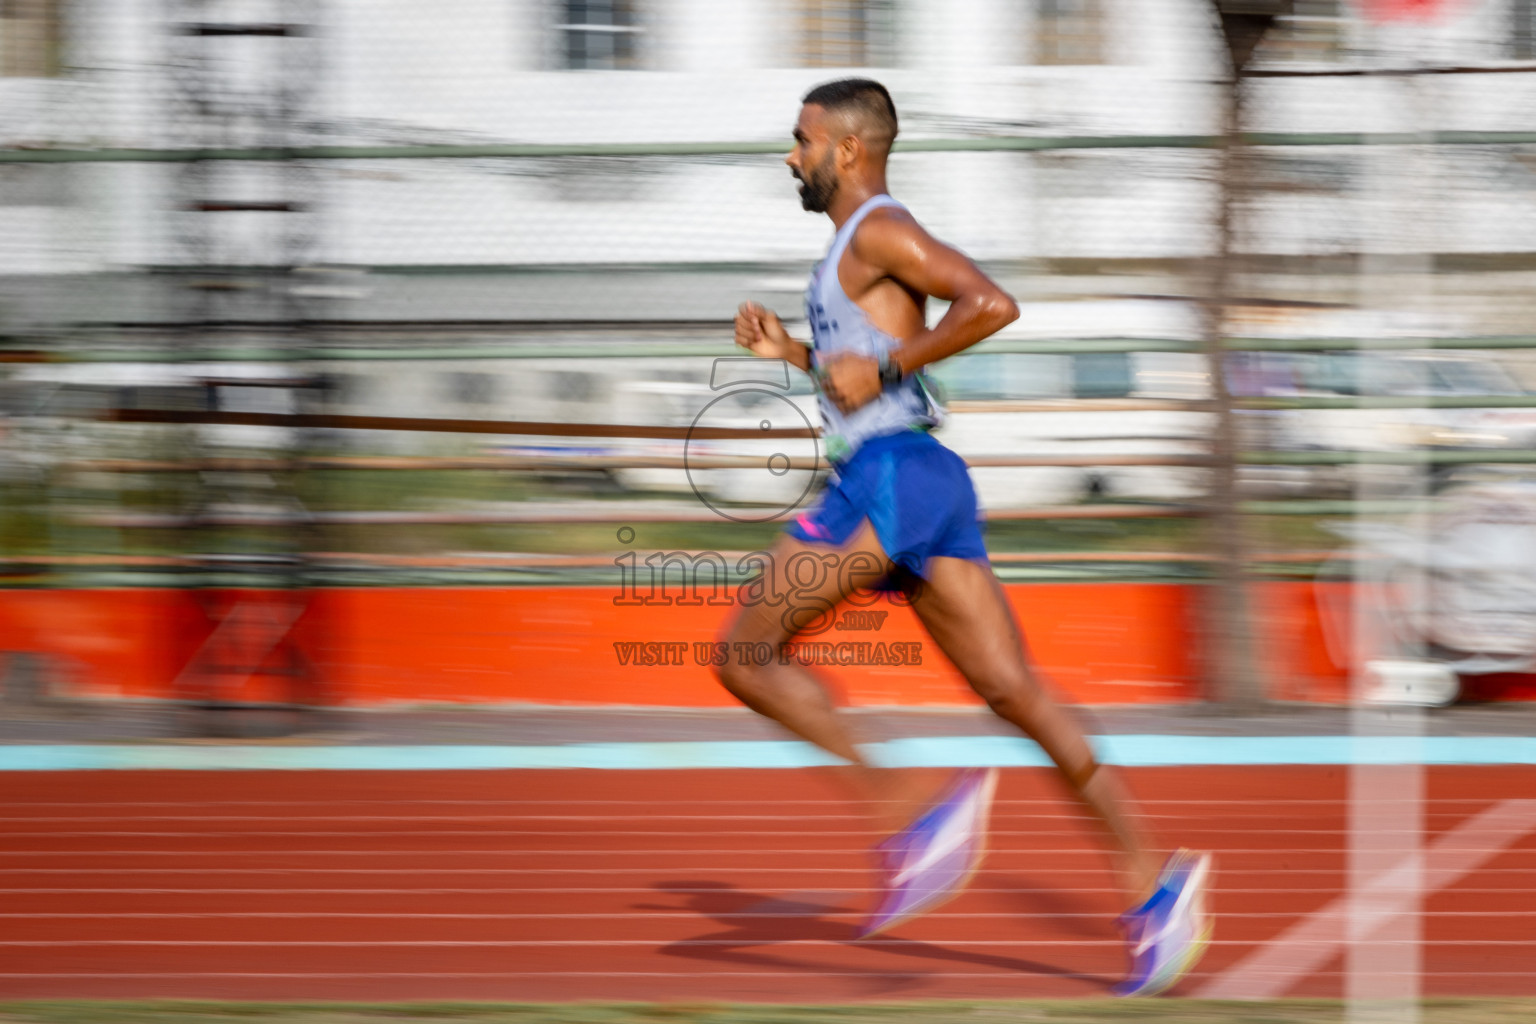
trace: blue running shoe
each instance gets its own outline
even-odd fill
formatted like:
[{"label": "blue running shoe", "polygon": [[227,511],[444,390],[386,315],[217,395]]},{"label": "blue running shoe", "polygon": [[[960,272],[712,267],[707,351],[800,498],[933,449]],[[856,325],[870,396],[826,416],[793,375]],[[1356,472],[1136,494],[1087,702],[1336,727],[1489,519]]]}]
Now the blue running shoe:
[{"label": "blue running shoe", "polygon": [[1206,911],[1205,898],[1212,873],[1212,856],[1181,849],[1170,855],[1158,879],[1158,888],[1146,902],[1123,915],[1119,921],[1130,943],[1132,964],[1129,976],[1112,990],[1119,996],[1155,995],[1175,985],[1199,960],[1210,940],[1213,925]]},{"label": "blue running shoe", "polygon": [[874,847],[881,864],[883,894],[875,910],[859,934],[860,939],[871,937],[930,910],[960,892],[978,868],[984,853],[987,824],[998,775],[996,768],[961,770],[941,797],[911,825]]}]

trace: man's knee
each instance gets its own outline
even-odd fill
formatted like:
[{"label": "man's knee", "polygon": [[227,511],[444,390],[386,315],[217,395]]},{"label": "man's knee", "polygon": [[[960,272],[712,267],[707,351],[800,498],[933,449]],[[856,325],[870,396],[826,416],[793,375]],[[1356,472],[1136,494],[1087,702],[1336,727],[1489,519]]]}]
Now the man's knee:
[{"label": "man's knee", "polygon": [[752,658],[760,650],[777,646],[778,637],[759,619],[752,617],[752,609],[743,609],[742,615],[730,623],[718,640],[717,647],[724,655],[711,667],[717,679],[726,690],[749,707],[756,707],[755,699],[766,683],[764,667]]},{"label": "man's knee", "polygon": [[1005,719],[1015,722],[1032,722],[1039,717],[1044,697],[1032,678],[1021,672],[1003,672],[986,678],[972,681],[972,687],[994,712]]},{"label": "man's knee", "polygon": [[712,666],[712,670],[717,680],[727,691],[739,696],[737,691],[746,684],[745,674],[741,672],[738,666],[732,662],[726,660],[726,663]]},{"label": "man's knee", "polygon": [[[714,674],[723,687],[734,696],[749,706],[754,706],[754,699],[760,688],[760,673],[755,665],[734,656],[728,656],[719,664],[713,666]],[[734,648],[727,642],[726,649],[730,653]]]}]

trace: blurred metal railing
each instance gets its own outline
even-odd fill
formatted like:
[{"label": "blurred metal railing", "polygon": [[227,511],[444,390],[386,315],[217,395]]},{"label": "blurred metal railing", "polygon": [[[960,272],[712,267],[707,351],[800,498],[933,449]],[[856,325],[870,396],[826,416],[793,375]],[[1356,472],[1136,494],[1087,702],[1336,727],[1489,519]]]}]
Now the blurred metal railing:
[{"label": "blurred metal railing", "polygon": [[[202,161],[283,161],[607,157],[691,157],[780,154],[788,148],[780,141],[744,142],[432,145],[391,146],[329,145],[276,148],[135,149],[121,148],[85,149],[61,148],[0,149],[0,163],[172,163]],[[1226,143],[1221,135],[1161,135],[993,136],[982,138],[899,139],[892,148],[899,152],[1029,152],[1100,149],[1218,149]],[[1243,144],[1261,147],[1395,145],[1520,145],[1536,143],[1536,131],[1449,131],[1417,132],[1243,132]]]},{"label": "blurred metal railing", "polygon": [[[486,419],[261,413],[212,410],[117,408],[103,411],[102,418],[119,423],[197,424],[500,435],[672,439],[729,439],[809,436],[798,428],[766,431],[656,425],[517,421]],[[453,457],[302,456],[296,459],[92,460],[71,462],[66,468],[97,471],[173,472],[203,469],[243,469],[496,470],[756,467],[754,457],[710,454],[550,454]],[[605,344],[550,345],[503,342],[483,345],[383,347],[314,346],[298,353],[283,353],[284,362],[422,359],[602,358],[619,351],[634,357],[703,357],[735,351],[731,345],[712,341],[682,342],[640,340]],[[1366,462],[1387,465],[1536,464],[1536,450],[1507,448],[1412,451],[1242,451],[1236,456],[1242,465],[1337,466]],[[1233,406],[1247,410],[1536,408],[1536,394],[1515,395],[1295,396],[1236,397]],[[1482,337],[1316,338],[1229,338],[1228,351],[1302,352],[1347,350],[1408,351],[1425,349],[1500,350],[1536,348],[1536,336],[1486,336]],[[1213,459],[1202,454],[1096,452],[1089,454],[970,455],[967,465],[987,468],[1156,466],[1209,467]],[[976,346],[975,353],[1197,352],[1197,342],[1165,338],[1096,338],[1067,340],[993,339]],[[956,411],[1030,412],[1171,410],[1202,411],[1210,408],[1209,400],[1129,399],[1046,399],[952,403]],[[11,362],[93,362],[169,354],[160,349],[95,348],[11,352]],[[1067,517],[1165,514],[1140,505],[1103,505],[1042,511],[1043,517]],[[260,353],[239,349],[222,352],[180,352],[177,360],[218,358],[259,362]],[[825,462],[793,459],[790,469],[825,469]],[[229,380],[230,385],[247,386],[253,381]],[[709,325],[690,325],[690,330],[709,330]]]},{"label": "blurred metal railing", "polygon": [[[502,341],[472,344],[406,342],[396,345],[337,345],[320,341],[296,351],[265,349],[257,345],[165,349],[160,335],[132,345],[73,337],[68,347],[47,348],[27,347],[27,341],[0,349],[0,363],[267,361],[289,363],[341,361],[590,358],[620,355],[638,358],[713,357],[742,354],[740,349],[721,337],[731,329],[728,323],[697,322],[679,326],[678,331],[706,335],[690,341],[657,341],[645,338],[565,343]],[[1493,336],[1311,337],[1227,337],[1223,349],[1233,352],[1295,352],[1358,350],[1384,352],[1428,350],[1536,350],[1536,335],[1497,335]],[[993,338],[968,349],[965,354],[1200,353],[1200,342],[1181,338],[1111,337],[1060,339]],[[549,334],[599,329],[618,334],[627,330],[650,331],[648,326],[611,322],[593,326],[578,322],[541,326]],[[308,325],[318,334],[329,334],[348,327],[375,333],[387,332],[389,325],[317,322]],[[488,323],[472,328],[478,334],[507,333],[513,325]],[[1127,401],[1122,399],[1093,399],[1084,401]]]}]

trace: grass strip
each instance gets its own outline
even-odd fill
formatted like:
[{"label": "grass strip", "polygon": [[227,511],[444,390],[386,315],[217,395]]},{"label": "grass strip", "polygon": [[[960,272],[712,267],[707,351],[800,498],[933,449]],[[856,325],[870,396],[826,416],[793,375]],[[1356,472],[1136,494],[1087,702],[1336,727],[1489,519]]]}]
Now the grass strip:
[{"label": "grass strip", "polygon": [[[970,1002],[930,1002],[807,1006],[695,1002],[530,1004],[450,1002],[383,1004],[229,1002],[177,1000],[139,1001],[56,1000],[0,1003],[0,1022],[7,1024],[308,1024],[457,1024],[845,1024],[1331,1024],[1345,1020],[1345,1005],[1337,1000],[1283,1000],[1255,1002],[1160,999],[1132,1000],[1082,999]],[[1421,1003],[1420,1024],[1513,1024],[1536,1019],[1536,999],[1465,999],[1427,999]]]}]

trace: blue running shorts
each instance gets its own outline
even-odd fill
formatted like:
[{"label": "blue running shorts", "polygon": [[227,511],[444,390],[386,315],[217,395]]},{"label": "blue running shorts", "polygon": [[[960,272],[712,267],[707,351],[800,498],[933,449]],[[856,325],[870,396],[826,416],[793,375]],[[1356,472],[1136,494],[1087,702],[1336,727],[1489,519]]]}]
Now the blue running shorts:
[{"label": "blue running shorts", "polygon": [[846,463],[835,467],[835,480],[823,493],[818,505],[794,518],[786,532],[802,541],[839,546],[845,544],[866,518],[872,523],[883,549],[900,570],[925,579],[928,559],[941,557],[987,560],[975,492],[964,461],[924,431],[913,429],[867,439]]}]

